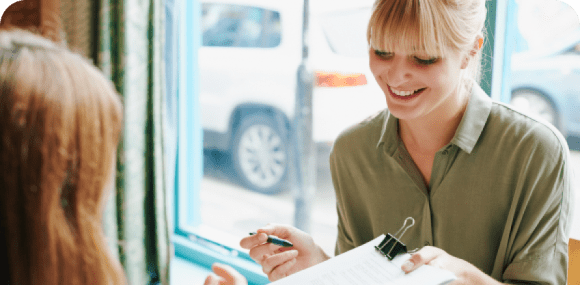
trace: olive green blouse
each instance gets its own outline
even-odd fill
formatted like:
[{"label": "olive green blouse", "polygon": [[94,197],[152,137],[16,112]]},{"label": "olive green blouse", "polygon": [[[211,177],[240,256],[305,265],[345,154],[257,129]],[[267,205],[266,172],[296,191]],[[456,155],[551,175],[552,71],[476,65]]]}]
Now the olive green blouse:
[{"label": "olive green blouse", "polygon": [[507,282],[525,282],[545,284],[566,284],[568,260],[568,244],[573,206],[572,179],[568,147],[561,134],[553,127],[492,100],[476,85],[473,89],[466,111],[452,141],[436,153],[428,189],[398,134],[398,120],[385,110],[344,131],[335,142],[330,157],[331,172],[337,199],[338,223],[338,235],[335,253],[339,254],[365,243],[382,234],[390,233],[394,235],[402,226],[407,217],[414,217],[415,223],[400,239],[410,250],[427,245],[439,247],[454,256],[468,261],[498,281]]}]

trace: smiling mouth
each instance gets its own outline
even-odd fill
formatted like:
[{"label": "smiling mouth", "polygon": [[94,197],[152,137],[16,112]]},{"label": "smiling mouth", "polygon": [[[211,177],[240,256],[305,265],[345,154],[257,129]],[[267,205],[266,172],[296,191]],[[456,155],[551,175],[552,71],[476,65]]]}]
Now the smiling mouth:
[{"label": "smiling mouth", "polygon": [[390,86],[388,86],[390,91],[392,95],[399,97],[410,97],[414,95],[417,95],[426,89],[427,88],[422,88],[410,91],[403,91],[397,90],[393,88]]}]

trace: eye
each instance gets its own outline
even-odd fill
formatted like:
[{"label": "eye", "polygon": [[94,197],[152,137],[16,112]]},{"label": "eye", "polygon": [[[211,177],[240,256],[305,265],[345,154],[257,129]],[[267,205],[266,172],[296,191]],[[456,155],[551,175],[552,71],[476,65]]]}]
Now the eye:
[{"label": "eye", "polygon": [[423,59],[416,56],[415,55],[414,59],[418,64],[423,65],[430,65],[435,63],[439,61],[440,59],[440,57],[434,57],[427,59]]},{"label": "eye", "polygon": [[395,54],[391,52],[390,52],[375,50],[374,51],[375,55],[383,59],[389,59]]}]

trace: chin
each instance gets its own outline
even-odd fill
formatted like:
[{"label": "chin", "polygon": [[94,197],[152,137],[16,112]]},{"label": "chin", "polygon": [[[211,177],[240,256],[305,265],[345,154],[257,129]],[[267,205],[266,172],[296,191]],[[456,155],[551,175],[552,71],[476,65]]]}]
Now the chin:
[{"label": "chin", "polygon": [[414,113],[413,108],[414,110],[413,106],[406,105],[392,100],[388,100],[392,98],[388,98],[387,97],[386,102],[387,107],[392,114],[399,118],[401,116],[405,117],[409,115],[409,113]]},{"label": "chin", "polygon": [[411,119],[415,116],[411,112],[403,110],[400,110],[403,108],[395,108],[397,107],[391,108],[387,105],[387,107],[392,116],[393,116],[399,119],[400,120],[406,120]]}]

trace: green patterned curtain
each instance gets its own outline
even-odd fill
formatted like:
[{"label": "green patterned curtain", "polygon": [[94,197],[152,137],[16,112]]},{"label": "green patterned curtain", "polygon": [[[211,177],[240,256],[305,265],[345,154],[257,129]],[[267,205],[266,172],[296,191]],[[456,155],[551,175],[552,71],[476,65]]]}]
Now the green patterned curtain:
[{"label": "green patterned curtain", "polygon": [[163,20],[163,0],[90,0],[95,3],[98,11],[97,65],[112,79],[123,98],[125,108],[124,133],[120,144],[117,163],[117,179],[116,196],[109,203],[104,223],[111,245],[125,269],[129,284],[169,284],[169,262],[171,253],[168,224],[163,141],[164,82],[162,52],[164,35]]}]

